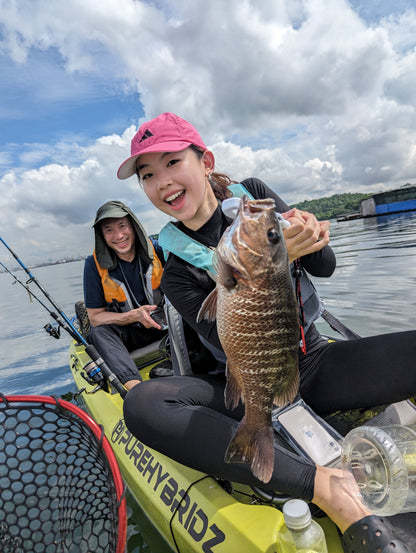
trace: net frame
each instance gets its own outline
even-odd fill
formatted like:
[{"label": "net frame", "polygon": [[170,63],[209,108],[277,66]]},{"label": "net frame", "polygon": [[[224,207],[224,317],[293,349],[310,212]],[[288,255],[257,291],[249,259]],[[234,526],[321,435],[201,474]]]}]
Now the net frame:
[{"label": "net frame", "polygon": [[[34,553],[38,552],[81,553],[91,550],[108,553],[125,553],[127,530],[127,515],[125,487],[115,455],[101,427],[84,411],[68,401],[51,396],[29,395],[6,396],[0,393],[0,455],[3,461],[0,465],[0,550],[4,553]],[[50,540],[55,531],[57,537],[47,546],[42,542]],[[90,537],[83,534],[88,530],[92,532]],[[54,461],[48,464],[48,456]]]}]

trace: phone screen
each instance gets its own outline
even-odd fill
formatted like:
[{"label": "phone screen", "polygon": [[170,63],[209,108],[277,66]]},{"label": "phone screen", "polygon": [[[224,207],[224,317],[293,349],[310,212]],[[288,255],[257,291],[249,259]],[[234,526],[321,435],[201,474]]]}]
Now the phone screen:
[{"label": "phone screen", "polygon": [[341,447],[335,438],[301,405],[297,405],[292,408],[285,411],[276,417],[280,423],[290,435],[299,445],[317,464],[325,466],[338,458],[341,454]]}]

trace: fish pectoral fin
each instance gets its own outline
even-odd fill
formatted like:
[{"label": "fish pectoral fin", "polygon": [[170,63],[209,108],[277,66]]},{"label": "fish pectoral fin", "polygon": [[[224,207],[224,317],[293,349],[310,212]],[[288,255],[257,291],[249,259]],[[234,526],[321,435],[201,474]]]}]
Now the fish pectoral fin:
[{"label": "fish pectoral fin", "polygon": [[238,462],[249,463],[251,466],[251,470],[255,477],[267,484],[271,479],[273,473],[274,463],[273,429],[269,426],[264,427],[260,429],[249,429],[244,416],[237,430],[226,451],[224,458],[225,462]]},{"label": "fish pectoral fin", "polygon": [[244,399],[241,387],[227,359],[226,372],[226,378],[227,376],[226,384],[224,392],[224,397],[225,405],[227,409],[235,409],[239,403],[240,399],[244,403]]},{"label": "fish pectoral fin", "polygon": [[202,304],[200,309],[198,312],[196,322],[199,323],[203,321],[204,319],[210,322],[214,321],[216,319],[217,305],[217,289],[215,288],[207,297]]},{"label": "fish pectoral fin", "polygon": [[283,393],[281,393],[275,397],[273,403],[279,407],[283,407],[289,404],[294,400],[298,393],[299,389],[299,371],[297,370],[292,380]]}]

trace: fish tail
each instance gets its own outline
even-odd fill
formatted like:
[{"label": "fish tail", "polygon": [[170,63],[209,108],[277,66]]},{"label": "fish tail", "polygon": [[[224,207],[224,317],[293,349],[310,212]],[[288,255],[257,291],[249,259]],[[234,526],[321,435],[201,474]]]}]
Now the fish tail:
[{"label": "fish tail", "polygon": [[280,407],[283,407],[291,403],[295,398],[298,393],[299,387],[299,371],[296,371],[293,379],[289,385],[285,390],[285,391],[280,394],[274,398],[274,404]]},{"label": "fish tail", "polygon": [[237,430],[226,451],[224,458],[225,462],[231,462],[250,463],[253,475],[264,483],[269,482],[273,474],[274,462],[273,431],[272,427],[266,426],[260,429],[248,430],[244,417]]}]

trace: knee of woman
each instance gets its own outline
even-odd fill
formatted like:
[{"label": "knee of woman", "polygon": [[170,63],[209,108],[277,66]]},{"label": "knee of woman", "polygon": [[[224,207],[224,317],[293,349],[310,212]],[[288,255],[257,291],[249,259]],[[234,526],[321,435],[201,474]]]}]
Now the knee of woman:
[{"label": "knee of woman", "polygon": [[152,382],[143,382],[138,384],[128,391],[123,404],[124,419],[127,427],[134,436],[139,437],[146,425],[146,420],[148,420],[151,413],[154,412],[155,402],[152,398],[151,389],[152,388],[147,385]]}]

